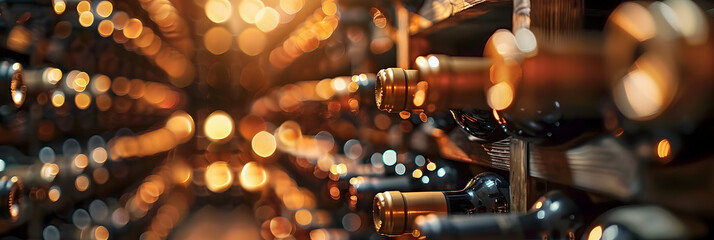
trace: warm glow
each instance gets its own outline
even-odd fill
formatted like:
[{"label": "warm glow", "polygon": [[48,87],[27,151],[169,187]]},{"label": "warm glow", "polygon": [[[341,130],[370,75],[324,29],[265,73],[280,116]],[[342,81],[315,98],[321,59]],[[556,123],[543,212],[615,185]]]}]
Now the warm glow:
[{"label": "warm glow", "polygon": [[129,17],[127,13],[120,11],[115,13],[114,13],[112,17],[112,22],[114,23],[116,31],[117,30],[121,30],[125,28],[128,25],[129,21]]},{"label": "warm glow", "polygon": [[62,92],[58,90],[55,90],[52,94],[51,101],[53,106],[58,107],[62,106],[64,104],[65,100],[65,94]]},{"label": "warm glow", "polygon": [[103,0],[97,4],[96,11],[98,16],[105,18],[111,15],[113,11],[113,6],[111,2],[106,0]]},{"label": "warm glow", "polygon": [[648,9],[640,4],[632,2],[626,2],[619,5],[610,16],[608,20],[609,23],[620,28],[638,41],[645,41],[655,36],[657,29],[656,22]]},{"label": "warm glow", "polygon": [[91,103],[91,97],[86,93],[79,93],[75,96],[74,101],[75,99],[75,104],[77,107],[78,108],[83,110],[89,107]]},{"label": "warm glow", "polygon": [[172,164],[172,178],[174,182],[174,183],[181,184],[185,184],[189,183],[192,177],[193,169],[188,165],[182,161],[179,161]]},{"label": "warm glow", "polygon": [[54,5],[53,5],[55,13],[58,14],[62,14],[66,9],[66,2],[63,0],[54,0]]},{"label": "warm glow", "polygon": [[111,85],[111,80],[105,75],[97,75],[91,82],[92,89],[93,93],[98,94],[104,93],[108,91],[110,89]]},{"label": "warm glow", "polygon": [[274,9],[270,7],[266,7],[257,12],[256,17],[256,25],[261,31],[265,32],[269,32],[276,28],[280,21],[280,16],[278,12]]},{"label": "warm glow", "polygon": [[[87,85],[88,85],[90,80],[89,75],[85,72],[78,72],[74,77],[69,86],[73,88],[74,90],[78,92],[82,92],[86,90]],[[68,78],[69,80],[69,76],[68,74]]]},{"label": "warm glow", "polygon": [[276,142],[275,137],[271,134],[265,131],[262,131],[255,134],[251,142],[252,148],[255,153],[259,156],[264,157],[269,157],[275,152],[276,148]]},{"label": "warm glow", "polygon": [[57,186],[52,186],[48,192],[48,199],[53,202],[57,202],[61,196],[61,191],[59,187]]},{"label": "warm glow", "polygon": [[297,223],[303,226],[304,226],[308,225],[312,223],[313,217],[310,211],[306,209],[302,209],[295,212],[295,219]]},{"label": "warm glow", "polygon": [[657,153],[658,157],[663,159],[669,157],[671,153],[671,146],[669,140],[665,139],[663,139],[659,141],[657,148]]},{"label": "warm glow", "polygon": [[234,130],[234,125],[233,120],[230,115],[223,111],[218,110],[210,114],[206,119],[204,125],[204,133],[206,137],[215,142],[220,142],[228,140],[232,137]]},{"label": "warm glow", "polygon": [[112,104],[112,100],[110,96],[107,94],[102,94],[98,96],[97,96],[95,101],[96,103],[97,108],[101,111],[108,111]]},{"label": "warm glow", "polygon": [[250,56],[254,56],[259,54],[263,51],[267,43],[267,39],[266,34],[256,28],[247,28],[241,32],[238,38],[238,45],[242,51],[246,54]]},{"label": "warm glow", "polygon": [[423,173],[421,169],[417,169],[413,171],[412,176],[414,178],[421,178],[423,175]]},{"label": "warm glow", "polygon": [[82,13],[90,11],[91,7],[89,1],[83,0],[79,2],[76,7],[78,14],[82,14]]},{"label": "warm glow", "polygon": [[94,229],[94,239],[99,240],[108,240],[109,238],[109,233],[107,229],[103,226],[99,226]]},{"label": "warm glow", "polygon": [[592,229],[588,236],[588,240],[600,240],[602,236],[602,227],[600,226],[596,226],[596,227]]},{"label": "warm glow", "polygon": [[88,12],[82,12],[79,17],[79,21],[80,25],[84,27],[88,27],[92,25],[94,21],[94,16],[91,12],[87,11]]},{"label": "warm glow", "polygon": [[74,166],[80,169],[83,169],[87,167],[89,162],[87,161],[89,161],[86,155],[82,154],[79,154],[75,156],[73,162]]},{"label": "warm glow", "polygon": [[59,173],[59,166],[56,164],[50,163],[46,163],[42,165],[41,172],[40,171],[41,177],[42,179],[48,182],[52,182]]},{"label": "warm glow", "polygon": [[232,172],[228,163],[222,161],[218,161],[211,164],[206,168],[205,176],[206,186],[210,191],[217,193],[225,192],[231,186],[233,181],[233,177]]},{"label": "warm glow", "polygon": [[123,29],[123,32],[125,37],[130,39],[134,39],[141,35],[141,34],[143,30],[143,24],[140,20],[135,18],[131,18]]},{"label": "warm glow", "polygon": [[85,175],[79,175],[75,180],[75,186],[77,190],[82,192],[87,190],[89,188],[90,182],[89,178]]},{"label": "warm glow", "polygon": [[488,89],[487,94],[487,100],[490,107],[495,110],[502,110],[508,108],[511,104],[513,100],[513,94],[514,96],[513,88],[506,82],[501,82],[494,85]]},{"label": "warm glow", "polygon": [[173,133],[177,140],[182,143],[188,141],[193,136],[194,122],[192,117],[188,113],[181,111],[177,111],[171,115],[169,119],[166,124],[166,128]]},{"label": "warm glow", "polygon": [[55,84],[61,80],[63,74],[61,70],[57,68],[49,67],[45,70],[45,72],[47,81],[52,84]]},{"label": "warm glow", "polygon": [[255,162],[249,162],[242,167],[241,173],[239,177],[240,183],[243,188],[248,191],[254,191],[258,190],[266,183],[267,179],[267,175],[265,171],[262,166]]},{"label": "warm glow", "polygon": [[280,6],[282,10],[286,13],[290,14],[294,14],[301,10],[305,4],[305,0],[280,0]]},{"label": "warm glow", "polygon": [[240,16],[245,22],[250,23],[256,23],[257,19],[257,15],[256,13],[260,11],[265,7],[262,1],[256,0],[242,0],[239,6],[239,14]]},{"label": "warm glow", "polygon": [[144,28],[140,36],[135,39],[134,40],[134,44],[138,47],[142,48],[146,48],[150,46],[155,38],[155,34],[152,32],[154,31],[149,28]]},{"label": "warm glow", "polygon": [[205,11],[206,15],[212,22],[217,23],[221,23],[227,21],[230,17],[232,13],[232,8],[231,3],[227,0],[208,0],[205,5]]},{"label": "warm glow", "polygon": [[436,166],[437,167],[435,163],[434,162],[430,162],[426,165],[428,166],[426,166],[428,171],[432,171],[436,170]]},{"label": "warm glow", "polygon": [[102,20],[98,25],[97,29],[99,33],[102,37],[107,37],[111,36],[114,30],[114,25],[112,21],[105,19],[106,20]]},{"label": "warm glow", "polygon": [[97,163],[102,163],[106,162],[108,155],[108,154],[105,148],[101,147],[98,147],[93,150],[92,149],[91,156],[92,160]]},{"label": "warm glow", "polygon": [[287,218],[281,217],[276,217],[272,219],[271,219],[269,224],[271,233],[277,238],[286,238],[292,235],[292,224]]},{"label": "warm glow", "polygon": [[625,76],[618,85],[615,90],[615,98],[617,106],[624,115],[632,119],[649,119],[659,114],[663,109],[665,105],[665,90],[657,77],[659,77],[641,69],[634,69]]},{"label": "warm glow", "polygon": [[335,2],[328,0],[322,2],[322,10],[325,14],[326,15],[335,15],[337,11],[337,6]]},{"label": "warm glow", "polygon": [[231,33],[223,27],[219,26],[214,26],[206,32],[203,37],[204,43],[205,48],[210,52],[215,55],[219,55],[224,53],[228,51],[231,47],[232,39],[233,37]]}]

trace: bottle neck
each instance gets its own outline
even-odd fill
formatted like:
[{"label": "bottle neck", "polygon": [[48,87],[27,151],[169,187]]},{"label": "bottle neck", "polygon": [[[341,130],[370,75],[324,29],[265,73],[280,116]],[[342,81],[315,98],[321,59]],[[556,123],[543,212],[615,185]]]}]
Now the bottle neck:
[{"label": "bottle neck", "polygon": [[[432,109],[441,110],[471,108],[480,109],[489,109],[485,94],[488,87],[492,84],[490,79],[492,62],[490,59],[479,57],[455,57],[443,55],[430,55],[424,58],[417,59],[416,64],[420,74],[420,80],[424,85],[423,89],[418,88],[414,99],[413,100],[415,106],[422,109]],[[424,99],[419,99],[420,91],[424,92]]]}]

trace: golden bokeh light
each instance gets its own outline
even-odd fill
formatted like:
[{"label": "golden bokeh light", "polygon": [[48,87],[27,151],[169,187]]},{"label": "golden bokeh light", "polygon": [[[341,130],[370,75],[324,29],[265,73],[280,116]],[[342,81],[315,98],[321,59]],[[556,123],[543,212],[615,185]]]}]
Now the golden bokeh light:
[{"label": "golden bokeh light", "polygon": [[223,27],[219,26],[214,26],[206,32],[203,38],[205,48],[210,52],[215,55],[219,55],[224,53],[228,51],[231,47],[232,42],[232,34],[228,30]]},{"label": "golden bokeh light", "polygon": [[227,162],[219,161],[211,164],[206,168],[205,177],[206,186],[209,190],[213,192],[218,193],[224,192],[229,189],[233,182],[233,175],[230,167]]},{"label": "golden bokeh light", "polygon": [[328,0],[322,2],[322,6],[321,8],[323,12],[326,15],[335,15],[337,12],[337,6],[335,2]]},{"label": "golden bokeh light", "polygon": [[205,5],[204,8],[206,15],[212,22],[217,23],[222,23],[228,20],[232,13],[232,7],[231,3],[227,0],[208,0]]},{"label": "golden bokeh light", "polygon": [[87,11],[86,12],[82,12],[79,17],[79,21],[80,25],[84,27],[88,27],[92,25],[94,21],[94,16],[91,12]]},{"label": "golden bokeh light", "polygon": [[[71,78],[72,80],[67,82],[68,86],[72,88],[77,92],[83,92],[87,89],[86,88],[90,81],[89,75],[85,72],[75,72],[78,73]],[[70,75],[74,75],[72,74],[68,74],[68,79],[70,79]]]},{"label": "golden bokeh light", "polygon": [[75,156],[73,160],[73,165],[78,168],[81,169],[83,169],[87,167],[89,162],[88,158],[86,155],[82,154],[79,154]]},{"label": "golden bokeh light", "polygon": [[177,111],[172,114],[166,124],[166,128],[173,133],[176,139],[181,143],[188,141],[193,136],[194,128],[194,122],[192,117],[187,113],[183,111]]},{"label": "golden bokeh light", "polygon": [[98,163],[102,163],[106,162],[108,155],[108,154],[105,148],[103,147],[98,147],[94,149],[93,149],[91,153],[91,158],[94,162]]},{"label": "golden bokeh light", "polygon": [[53,106],[56,107],[61,107],[65,102],[65,93],[59,90],[55,90],[52,94],[51,101]]},{"label": "golden bokeh light", "polygon": [[57,202],[61,196],[61,191],[59,187],[57,186],[52,186],[48,192],[48,199],[53,202]]},{"label": "golden bokeh light", "polygon": [[103,226],[98,226],[96,227],[95,227],[93,232],[94,238],[94,239],[99,240],[108,240],[109,238],[109,233],[107,229]]},{"label": "golden bokeh light", "polygon": [[218,110],[210,114],[206,119],[204,123],[204,128],[203,128],[205,136],[210,140],[216,142],[221,142],[226,141],[231,139],[234,131],[234,124],[233,120],[230,115],[223,111]]},{"label": "golden bokeh light", "polygon": [[95,78],[91,80],[91,89],[92,93],[97,94],[101,94],[106,92],[110,89],[111,85],[111,81],[109,77],[105,75],[100,74],[93,77]]},{"label": "golden bokeh light", "polygon": [[305,0],[280,0],[280,6],[283,11],[288,14],[294,14],[300,11],[303,7],[305,3]]},{"label": "golden bokeh light", "polygon": [[48,82],[51,84],[57,84],[61,79],[63,75],[62,71],[60,69],[51,67],[48,67],[43,74],[46,78],[47,82]]},{"label": "golden bokeh light", "polygon": [[508,82],[500,82],[490,87],[487,92],[487,101],[490,107],[495,110],[502,110],[508,108],[511,104],[513,100],[514,94],[513,89]]},{"label": "golden bokeh light", "polygon": [[270,7],[265,7],[256,13],[256,27],[264,32],[269,32],[276,28],[280,21],[280,14],[274,9]]},{"label": "golden bokeh light", "polygon": [[588,240],[600,240],[602,236],[603,231],[601,226],[596,226],[596,227],[592,229],[588,235]]},{"label": "golden bokeh light", "polygon": [[86,191],[89,187],[90,185],[90,181],[88,177],[86,175],[82,174],[83,175],[79,175],[75,180],[75,187],[78,191],[82,192]]},{"label": "golden bokeh light", "polygon": [[269,157],[275,152],[276,148],[276,142],[275,137],[271,134],[265,131],[261,131],[254,135],[252,139],[251,144],[253,150],[258,156],[265,157]]},{"label": "golden bokeh light", "polygon": [[91,8],[91,5],[89,1],[83,0],[79,2],[76,7],[78,14],[81,14],[85,12],[89,12]]},{"label": "golden bokeh light", "polygon": [[139,37],[138,37],[133,41],[136,46],[142,48],[150,47],[155,37],[154,31],[149,28],[145,28],[142,32]]},{"label": "golden bokeh light", "polygon": [[53,8],[56,14],[61,14],[66,10],[66,6],[67,6],[65,1],[63,0],[53,0],[54,4],[53,3]]},{"label": "golden bokeh light", "polygon": [[114,26],[113,22],[107,19],[100,21],[100,23],[98,25],[97,29],[101,37],[108,37],[112,35],[114,30]]},{"label": "golden bokeh light", "polygon": [[90,106],[91,102],[91,97],[86,93],[79,93],[74,97],[76,107],[83,110],[88,108]]},{"label": "golden bokeh light", "polygon": [[112,17],[112,21],[114,24],[116,30],[123,30],[129,23],[130,18],[129,18],[128,14],[122,11],[121,11],[114,13]]},{"label": "golden bokeh light", "polygon": [[301,224],[299,225],[305,226],[309,225],[312,223],[313,217],[310,211],[306,209],[302,209],[295,212],[295,217],[296,223]]},{"label": "golden bokeh light", "polygon": [[259,54],[263,51],[267,43],[267,39],[266,34],[256,28],[247,28],[241,32],[238,38],[238,45],[241,50],[246,54],[250,56],[255,56]]},{"label": "golden bokeh light", "polygon": [[103,18],[109,17],[112,14],[113,10],[113,5],[110,1],[104,0],[100,2],[99,2],[96,7],[96,11],[97,15]]},{"label": "golden bokeh light", "polygon": [[286,238],[292,235],[293,228],[292,224],[287,218],[281,217],[276,217],[272,219],[271,219],[269,224],[271,233],[277,238]]},{"label": "golden bokeh light", "polygon": [[256,191],[260,189],[266,183],[267,179],[267,174],[263,167],[258,164],[259,163],[253,162],[249,162],[244,165],[242,169],[239,177],[240,183],[243,188],[248,191]]},{"label": "golden bokeh light", "polygon": [[130,18],[132,19],[129,19],[126,25],[123,29],[123,33],[126,38],[130,39],[134,39],[140,36],[143,30],[143,24],[140,20],[135,18]]},{"label": "golden bokeh light", "polygon": [[659,141],[657,145],[657,156],[661,159],[666,159],[670,156],[671,152],[671,145],[668,139],[663,139]]},{"label": "golden bokeh light", "polygon": [[178,184],[182,184],[184,185],[190,183],[193,173],[193,169],[187,164],[182,161],[177,161],[171,165],[172,169],[172,179],[174,183]]},{"label": "golden bokeh light", "polygon": [[240,2],[239,7],[239,14],[242,19],[247,23],[256,23],[257,19],[256,13],[257,13],[265,7],[262,1],[258,0],[244,0]]}]

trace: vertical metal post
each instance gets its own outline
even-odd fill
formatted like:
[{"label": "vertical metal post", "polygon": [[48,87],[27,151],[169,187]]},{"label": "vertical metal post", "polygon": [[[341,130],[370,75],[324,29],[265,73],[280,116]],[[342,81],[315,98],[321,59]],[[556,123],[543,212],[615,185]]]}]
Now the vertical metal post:
[{"label": "vertical metal post", "polygon": [[409,14],[408,10],[404,7],[401,0],[395,0],[394,5],[397,21],[397,67],[405,69],[409,69]]},{"label": "vertical metal post", "polygon": [[525,141],[513,138],[510,143],[510,174],[509,178],[510,190],[510,212],[526,212],[528,208],[527,203],[528,179],[528,143]]}]

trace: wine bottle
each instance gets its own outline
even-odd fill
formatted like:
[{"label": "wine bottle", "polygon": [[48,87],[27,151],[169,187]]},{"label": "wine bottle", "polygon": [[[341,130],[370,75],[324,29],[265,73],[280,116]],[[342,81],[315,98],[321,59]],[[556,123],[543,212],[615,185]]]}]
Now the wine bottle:
[{"label": "wine bottle", "polygon": [[375,196],[373,203],[373,219],[375,228],[378,233],[385,235],[398,235],[412,232],[415,219],[419,216],[431,213],[444,214],[470,214],[488,212],[508,212],[509,191],[508,184],[502,177],[493,173],[481,173],[472,179],[463,190],[458,191],[432,192],[411,192],[389,191],[380,193]]},{"label": "wine bottle", "polygon": [[688,215],[675,213],[662,207],[651,205],[636,205],[632,206],[624,206],[613,209],[605,213],[598,217],[583,235],[581,239],[596,240],[605,239],[628,240],[640,239],[644,240],[651,239],[693,239],[706,238],[707,232],[707,225],[700,220]]},{"label": "wine bottle", "polygon": [[430,239],[569,239],[582,224],[582,218],[575,203],[560,191],[552,191],[539,198],[527,214],[495,214],[473,215],[444,215],[440,216],[433,214],[423,216],[415,220],[415,227],[420,235]]},{"label": "wine bottle", "polygon": [[463,176],[463,174],[459,174],[454,167],[445,163],[430,162],[430,163],[399,176],[381,177],[358,176],[350,179],[351,186],[349,190],[350,198],[350,207],[354,209],[369,209],[376,193],[387,191],[436,191],[452,189],[456,187],[460,182],[459,176]]},{"label": "wine bottle", "polygon": [[376,100],[379,109],[390,112],[395,112],[422,109],[427,111],[468,108],[488,109],[489,107],[486,102],[485,91],[490,84],[489,75],[491,62],[488,58],[470,57],[455,57],[443,55],[430,55],[425,57],[418,57],[416,61],[417,70],[408,70],[397,68],[390,68],[379,71],[375,89]]},{"label": "wine bottle", "polygon": [[417,70],[408,70],[397,68],[384,69],[379,72],[375,87],[375,95],[378,108],[383,111],[394,112],[414,110],[425,110],[429,112],[436,112],[450,110],[454,119],[459,126],[470,134],[488,142],[492,142],[504,139],[507,135],[498,127],[499,123],[492,114],[485,95],[487,87],[491,85],[490,76],[491,61],[487,58],[471,57],[454,57],[443,55],[430,55],[425,57],[418,57],[416,61]]},{"label": "wine bottle", "polygon": [[2,204],[2,210],[0,210],[0,218],[3,220],[8,220],[13,222],[19,219],[22,210],[23,204],[23,185],[17,176],[13,176],[3,175],[0,179],[0,204]]}]

